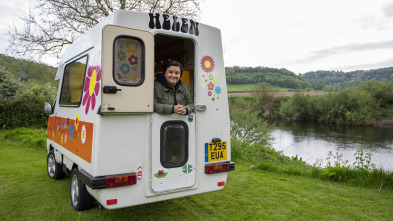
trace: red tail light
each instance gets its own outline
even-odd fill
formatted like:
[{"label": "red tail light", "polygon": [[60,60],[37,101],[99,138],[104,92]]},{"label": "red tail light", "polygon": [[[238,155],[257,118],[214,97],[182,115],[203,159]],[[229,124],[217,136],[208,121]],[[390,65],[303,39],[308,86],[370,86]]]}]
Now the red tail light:
[{"label": "red tail light", "polygon": [[111,200],[107,200],[107,205],[112,205],[117,204],[117,199],[109,199]]},{"label": "red tail light", "polygon": [[131,174],[130,174],[118,176],[110,176],[106,177],[106,186],[107,188],[123,186],[132,185],[136,184],[136,181],[137,177],[135,173]]},{"label": "red tail light", "polygon": [[223,172],[227,172],[228,170],[228,164],[226,161],[225,163],[211,164],[205,165],[205,173],[207,174],[211,174]]}]

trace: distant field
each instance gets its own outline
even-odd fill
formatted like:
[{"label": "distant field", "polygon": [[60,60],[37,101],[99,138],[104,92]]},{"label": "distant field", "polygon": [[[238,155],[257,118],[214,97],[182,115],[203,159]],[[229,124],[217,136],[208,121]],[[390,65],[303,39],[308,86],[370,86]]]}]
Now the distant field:
[{"label": "distant field", "polygon": [[[227,89],[229,93],[247,92],[251,92],[254,91],[255,85],[256,84],[243,84],[235,85],[229,84],[231,85],[227,85]],[[273,87],[273,90],[276,92],[287,92],[291,89],[287,88]]]}]

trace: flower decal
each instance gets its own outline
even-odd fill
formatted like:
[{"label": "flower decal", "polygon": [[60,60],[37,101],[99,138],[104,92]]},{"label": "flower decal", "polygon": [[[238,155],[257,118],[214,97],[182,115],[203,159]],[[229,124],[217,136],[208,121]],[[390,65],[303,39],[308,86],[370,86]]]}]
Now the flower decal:
[{"label": "flower decal", "polygon": [[208,85],[207,83],[208,89],[209,90],[213,90],[214,89],[214,85],[211,81]]},{"label": "flower decal", "polygon": [[164,177],[169,173],[164,171],[164,170],[158,170],[156,174],[155,172],[154,176],[157,178],[162,178]]},{"label": "flower decal", "polygon": [[123,51],[118,51],[117,57],[119,61],[121,61],[125,60],[126,56],[125,52]]},{"label": "flower decal", "polygon": [[96,101],[96,96],[98,95],[100,88],[101,72],[101,68],[98,66],[89,66],[87,75],[85,79],[84,87],[83,106],[87,106],[85,108],[85,113],[86,115],[89,111],[90,105],[92,111],[95,107]]},{"label": "flower decal", "polygon": [[79,117],[79,112],[78,112],[75,118],[75,122],[74,123],[76,131],[77,130],[78,130],[80,115]]},{"label": "flower decal", "polygon": [[221,92],[221,87],[217,86],[215,90],[216,95],[217,94],[220,94]]},{"label": "flower decal", "polygon": [[208,93],[208,96],[211,96],[212,94],[212,92],[210,90]]},{"label": "flower decal", "polygon": [[73,125],[70,125],[69,134],[70,141],[71,140],[73,139]]},{"label": "flower decal", "polygon": [[211,75],[209,75],[209,80],[213,80],[213,76]]},{"label": "flower decal", "polygon": [[134,42],[130,41],[126,42],[129,44],[126,45],[127,51],[127,53],[137,53],[138,45]]},{"label": "flower decal", "polygon": [[130,65],[134,65],[137,64],[138,60],[138,58],[136,56],[132,55],[128,58],[128,60],[130,64]]},{"label": "flower decal", "polygon": [[133,73],[129,75],[128,79],[133,82],[136,82],[138,78],[138,75],[135,73]]},{"label": "flower decal", "polygon": [[84,124],[82,127],[81,134],[81,139],[83,145],[85,143],[87,134],[86,133],[86,128]]},{"label": "flower decal", "polygon": [[201,66],[203,70],[207,73],[210,73],[214,68],[214,64],[215,66],[213,59],[209,56],[204,56],[201,60]]},{"label": "flower decal", "polygon": [[129,65],[125,64],[124,64],[122,65],[121,65],[120,69],[123,74],[126,74],[130,72],[130,68]]}]

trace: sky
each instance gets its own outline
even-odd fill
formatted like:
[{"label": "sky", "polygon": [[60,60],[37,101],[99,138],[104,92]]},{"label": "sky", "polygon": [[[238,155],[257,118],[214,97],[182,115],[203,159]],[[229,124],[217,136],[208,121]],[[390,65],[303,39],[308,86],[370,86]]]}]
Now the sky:
[{"label": "sky", "polygon": [[[233,66],[285,68],[298,74],[310,71],[323,70],[347,71],[376,69],[393,66],[393,0],[240,0],[204,0],[201,4],[201,22],[221,29],[224,52],[224,58],[225,66]],[[31,0],[0,1],[0,53],[4,53],[8,38],[4,33],[10,25],[18,25],[17,17],[28,11]]]}]

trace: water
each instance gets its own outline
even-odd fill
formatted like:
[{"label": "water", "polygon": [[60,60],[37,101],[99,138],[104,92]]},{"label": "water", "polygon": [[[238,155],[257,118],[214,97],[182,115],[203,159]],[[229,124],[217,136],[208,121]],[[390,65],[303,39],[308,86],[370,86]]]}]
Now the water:
[{"label": "water", "polygon": [[351,165],[356,161],[354,155],[359,147],[364,147],[364,153],[372,153],[371,162],[380,167],[393,171],[393,127],[368,127],[346,126],[331,126],[309,122],[278,122],[275,129],[272,134],[274,140],[273,147],[277,150],[282,151],[287,156],[296,156],[300,157],[309,164],[314,164],[318,159],[322,159],[325,166],[329,151],[336,155],[337,150],[341,154],[344,161],[348,160]]}]

